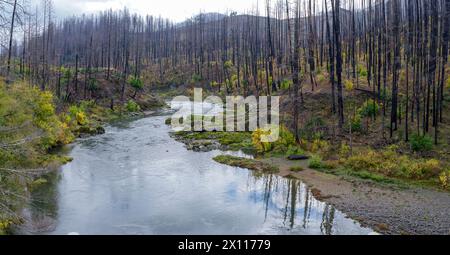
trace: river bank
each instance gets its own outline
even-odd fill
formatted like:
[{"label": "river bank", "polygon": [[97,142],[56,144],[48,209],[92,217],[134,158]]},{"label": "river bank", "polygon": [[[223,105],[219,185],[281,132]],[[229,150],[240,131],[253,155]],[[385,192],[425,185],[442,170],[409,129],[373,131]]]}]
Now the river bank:
[{"label": "river bank", "polygon": [[29,218],[20,229],[16,229],[16,234],[65,234],[75,232],[81,234],[240,234],[323,235],[356,234],[367,235],[373,230],[363,227],[329,204],[316,200],[311,191],[303,182],[271,174],[264,174],[219,164],[211,159],[222,154],[246,157],[242,152],[221,151],[197,152],[186,149],[183,144],[173,139],[169,134],[171,129],[163,123],[169,112],[162,111],[145,118],[119,122],[106,126],[106,134],[77,140],[71,147],[69,154],[74,160],[63,166],[54,181],[41,186],[33,195],[33,202],[27,210]]},{"label": "river bank", "polygon": [[[450,210],[450,193],[432,188],[425,188],[414,185],[397,182],[390,183],[380,182],[359,178],[342,172],[330,174],[326,168],[320,169],[311,169],[309,160],[293,161],[279,155],[261,157],[249,160],[226,155],[214,158],[217,162],[237,167],[245,168],[261,172],[270,169],[272,173],[284,177],[298,179],[307,184],[316,199],[331,204],[365,226],[369,227],[380,233],[399,235],[431,234],[446,235],[450,233],[450,218],[447,214]],[[213,135],[207,132],[199,133],[180,132],[172,134],[177,140],[184,143],[187,149],[198,151],[206,151],[219,148],[226,149],[237,149],[241,148],[246,149],[244,145],[251,139],[251,134],[240,133],[234,142],[224,142],[224,135],[220,133]],[[233,141],[231,133],[225,141]]]},{"label": "river bank", "polygon": [[[307,167],[307,162],[298,163],[278,158],[269,158],[261,161],[278,166],[280,170],[278,174],[281,176],[297,178],[309,185],[317,199],[331,204],[345,213],[351,218],[383,234],[408,235],[412,234],[427,235],[450,235],[450,220],[448,212],[450,212],[450,193],[415,187],[400,187],[395,185],[381,184],[348,176],[338,176],[321,172]],[[303,164],[305,170],[298,172],[292,172],[290,168]]]},{"label": "river bank", "polygon": [[73,160],[62,148],[77,141],[77,139],[83,139],[93,136],[104,134],[105,130],[104,126],[125,119],[141,118],[149,115],[156,109],[163,107],[164,102],[153,96],[141,96],[134,105],[131,100],[126,105],[112,109],[99,101],[87,100],[71,103],[59,101],[48,91],[43,92],[26,84],[17,82],[8,87],[0,82],[0,191],[2,195],[0,199],[0,235],[9,233],[8,229],[12,226],[23,222],[21,213],[23,206],[27,203],[31,192],[48,182],[46,176]]},{"label": "river bank", "polygon": [[[345,175],[326,174],[329,162],[318,161],[319,170],[310,169],[310,161],[290,161],[285,159],[286,154],[268,153],[263,157],[239,159],[245,155],[239,153],[221,157],[223,151],[242,151],[250,155],[257,154],[258,148],[254,146],[252,133],[203,132],[193,133],[186,132],[172,133],[164,124],[169,112],[160,117],[150,110],[124,111],[121,117],[128,116],[135,121],[125,123],[115,115],[103,114],[109,112],[106,107],[99,108],[79,105],[72,111],[78,126],[85,126],[83,116],[94,121],[86,121],[93,130],[98,130],[95,123],[116,123],[102,132],[91,133],[103,135],[97,136],[78,135],[81,139],[75,141],[73,150],[69,155],[73,161],[68,160],[62,171],[62,185],[58,180],[54,183],[42,178],[35,183],[34,190],[48,186],[53,192],[43,192],[55,197],[38,198],[51,206],[38,206],[37,211],[52,209],[41,220],[34,210],[28,211],[30,222],[37,219],[37,223],[31,223],[31,233],[47,233],[66,234],[77,230],[77,221],[83,228],[79,232],[83,234],[94,233],[215,233],[211,227],[218,223],[222,231],[216,233],[255,233],[250,231],[261,223],[242,228],[228,218],[235,214],[247,219],[247,208],[237,207],[219,220],[213,217],[230,205],[230,196],[249,188],[245,195],[248,199],[257,196],[257,200],[266,202],[263,208],[274,213],[284,207],[287,212],[290,205],[281,202],[297,203],[296,197],[289,196],[290,192],[298,192],[306,202],[314,201],[312,205],[297,205],[291,209],[291,223],[287,231],[296,230],[298,234],[357,233],[367,234],[372,229],[384,234],[447,234],[449,229],[448,213],[450,202],[448,193],[419,188],[387,185]],[[210,201],[204,201],[205,193],[215,191],[212,201],[218,197],[223,198],[223,204],[212,206],[218,210],[213,213],[205,211],[200,213],[203,227],[192,232],[192,222],[199,223],[193,218],[178,214],[186,211],[183,200],[170,195],[177,185],[182,185],[188,177],[192,182],[177,193],[181,196],[195,190],[196,197],[198,206],[211,206]],[[312,217],[313,226],[296,229],[294,223],[300,213],[305,213],[304,218]],[[272,225],[256,233],[287,233],[270,229],[285,226],[273,215]],[[274,201],[265,201],[272,191],[273,178],[283,187],[283,193],[275,195]],[[144,224],[146,213],[152,210],[160,212],[151,219],[157,227]],[[128,222],[117,218],[125,209],[126,215],[138,222]],[[142,201],[154,203],[162,208],[141,208]],[[172,208],[166,208],[163,201],[167,201],[167,196],[177,201]],[[284,130],[282,141],[293,140],[288,131]],[[227,180],[218,191],[214,185],[223,178]],[[334,210],[339,210],[337,223],[329,222],[334,216]],[[298,153],[302,150],[296,146],[287,148],[292,153]],[[251,176],[235,167],[253,169]],[[217,162],[232,165],[221,169],[220,164],[211,162],[213,157]],[[98,197],[94,200],[91,187],[97,187]],[[178,225],[158,225],[162,219],[164,223],[176,221]],[[155,192],[160,196],[149,200],[145,197]],[[258,184],[256,188],[244,185],[245,181]],[[324,146],[322,140],[315,145],[319,151]],[[86,219],[86,211],[98,217]],[[102,225],[91,226],[95,220],[102,221]],[[232,225],[235,230],[222,226],[225,222]],[[308,216],[312,206],[317,215]],[[163,189],[162,184],[168,185],[169,190]],[[330,225],[341,229],[332,231]],[[177,143],[184,143],[188,151]],[[200,179],[202,187],[195,187]],[[258,219],[263,220],[264,215],[258,214]],[[135,205],[128,212],[129,204]],[[61,198],[56,198],[56,194],[63,194]],[[174,217],[166,219],[166,213]],[[235,160],[227,161],[231,155]],[[93,208],[87,205],[93,201]],[[135,195],[140,198],[130,200]],[[108,218],[102,215],[111,213]],[[183,217],[185,221],[175,220]],[[364,225],[359,226],[354,220]],[[147,184],[153,188],[146,189]],[[251,210],[262,210],[258,207]],[[162,188],[157,191],[153,187]],[[205,178],[204,173],[211,177]]]}]

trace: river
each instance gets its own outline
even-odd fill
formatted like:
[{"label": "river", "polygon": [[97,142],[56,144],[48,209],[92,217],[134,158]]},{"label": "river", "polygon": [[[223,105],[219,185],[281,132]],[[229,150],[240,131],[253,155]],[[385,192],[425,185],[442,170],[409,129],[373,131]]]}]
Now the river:
[{"label": "river", "polygon": [[85,235],[108,234],[368,234],[373,231],[362,226],[331,206],[315,199],[305,184],[297,180],[283,178],[275,175],[258,174],[244,169],[226,166],[214,162],[211,158],[223,152],[217,151],[201,153],[186,150],[183,144],[176,141],[169,136],[170,128],[163,123],[169,113],[161,113],[138,120],[119,123],[106,128],[106,134],[80,140],[71,146],[69,154],[75,160],[63,166],[60,172],[51,176],[50,181],[33,192],[32,201],[24,212],[27,220],[16,232],[24,234],[64,234],[75,233]]}]

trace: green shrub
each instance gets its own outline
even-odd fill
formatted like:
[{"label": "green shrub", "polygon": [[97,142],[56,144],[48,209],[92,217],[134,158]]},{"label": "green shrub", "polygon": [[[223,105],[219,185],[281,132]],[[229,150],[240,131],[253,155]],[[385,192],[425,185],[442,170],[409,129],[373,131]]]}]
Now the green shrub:
[{"label": "green shrub", "polygon": [[286,153],[290,147],[296,144],[294,135],[285,127],[281,126],[279,129],[279,139],[273,143],[263,142],[261,141],[261,137],[265,135],[269,135],[271,131],[267,131],[262,129],[258,129],[252,133],[252,142],[255,149],[260,153],[272,152],[279,153]]},{"label": "green shrub", "polygon": [[[41,133],[38,139],[34,139],[28,143],[39,146],[37,148],[45,150],[60,144],[66,144],[72,141],[73,137],[68,126],[63,122],[61,117],[57,116],[53,100],[53,95],[49,92],[43,92],[38,89],[30,87],[24,84],[17,83],[9,89],[4,88],[0,83],[0,123],[2,127],[12,127],[18,130],[7,134],[0,134],[0,139],[6,142],[10,139],[13,140],[21,140],[33,133]],[[31,126],[25,125],[31,119]],[[28,128],[17,128],[24,125]],[[24,151],[22,156],[26,156]]]},{"label": "green shrub", "polygon": [[143,89],[143,83],[141,79],[132,77],[129,79],[129,83],[131,87],[138,91]]},{"label": "green shrub", "polygon": [[370,151],[366,153],[361,153],[348,158],[344,163],[345,166],[354,171],[361,171],[366,170],[371,171],[376,170],[377,167],[379,163],[376,159],[377,159],[375,152],[371,151]]},{"label": "green shrub", "polygon": [[280,88],[282,90],[288,90],[292,85],[292,80],[288,79],[284,79],[281,83]]},{"label": "green shrub", "polygon": [[213,82],[210,82],[210,86],[213,88],[220,86],[219,85],[219,83],[215,81],[211,81]]},{"label": "green shrub", "polygon": [[344,83],[344,88],[348,91],[353,91],[354,89],[354,83],[350,80],[345,80]]},{"label": "green shrub", "polygon": [[233,65],[232,61],[229,60],[224,63],[224,67],[225,69],[229,69],[233,67]]},{"label": "green shrub", "polygon": [[352,132],[361,132],[362,130],[362,120],[360,115],[358,114],[355,115],[355,116],[350,119],[350,124],[347,125],[351,125],[351,128]]},{"label": "green shrub", "polygon": [[99,90],[99,88],[98,81],[96,79],[92,78],[90,80],[89,78],[88,85],[87,89],[92,92]]},{"label": "green shrub", "polygon": [[286,155],[305,155],[305,152],[301,147],[292,145],[290,147],[289,145],[288,151],[287,149]]},{"label": "green shrub", "polygon": [[324,167],[324,164],[322,158],[318,155],[312,155],[310,159],[309,160],[308,166],[313,169],[320,169]]},{"label": "green shrub", "polygon": [[129,100],[126,104],[126,108],[128,112],[132,112],[131,113],[140,111],[140,107],[135,101],[131,100]]},{"label": "green shrub", "polygon": [[32,100],[34,114],[33,123],[39,128],[46,133],[41,137],[41,145],[43,149],[49,149],[58,145],[70,143],[74,138],[68,126],[64,123],[63,123],[58,115],[56,115],[55,108],[53,101],[53,95],[49,92],[43,92],[33,89],[34,93]]},{"label": "green shrub", "polygon": [[69,116],[57,116],[53,99],[53,95],[49,92],[43,92],[24,83],[15,83],[7,88],[0,81],[0,145],[0,168],[11,169],[22,169],[24,173],[16,173],[8,171],[0,170],[0,203],[5,207],[0,210],[0,234],[6,234],[9,225],[20,221],[11,211],[20,212],[27,199],[27,189],[30,190],[34,174],[25,170],[44,168],[50,164],[57,164],[58,156],[48,155],[48,150],[57,146],[73,142],[74,136],[66,122]]},{"label": "green shrub", "polygon": [[416,134],[412,136],[410,141],[411,149],[414,151],[421,152],[428,151],[432,150],[433,146],[433,142],[432,138],[428,135],[421,136]]},{"label": "green shrub", "polygon": [[286,152],[289,148],[291,146],[296,144],[295,140],[295,136],[284,126],[281,126],[279,129],[279,139],[275,142],[274,146],[276,147],[274,149],[280,152]]},{"label": "green shrub", "polygon": [[192,75],[191,79],[191,83],[198,83],[202,81],[202,77],[200,75],[196,74],[195,74],[193,75]]},{"label": "green shrub", "polygon": [[360,77],[367,77],[368,75],[367,69],[364,65],[360,64],[359,66],[358,64],[358,71],[357,69],[359,76]]},{"label": "green shrub", "polygon": [[74,120],[76,125],[84,126],[88,124],[88,119],[87,121],[85,110],[84,112],[83,107],[74,105],[73,105],[69,107],[69,112],[70,120]]},{"label": "green shrub", "polygon": [[404,164],[400,167],[405,176],[406,177],[410,179],[419,180],[424,180],[432,178],[438,176],[441,172],[442,170],[440,166],[440,162],[437,160],[433,159],[425,161],[413,162],[409,164]]},{"label": "green shrub", "polygon": [[347,158],[349,156],[351,149],[349,145],[345,143],[342,143],[339,150],[339,156],[342,158]]},{"label": "green shrub", "polygon": [[339,166],[339,162],[337,161],[324,161],[322,157],[319,155],[312,155],[308,162],[308,167],[312,169],[334,169],[338,167]]},{"label": "green shrub", "polygon": [[350,157],[344,161],[344,166],[351,171],[358,172],[366,171],[370,173],[382,174],[384,176],[406,179],[419,180],[427,180],[438,177],[442,171],[442,167],[439,161],[434,159],[426,160],[420,159],[413,159],[406,156],[402,156],[393,150],[389,149],[384,150],[386,151],[378,152],[371,150],[362,152]]},{"label": "green shrub", "polygon": [[372,99],[370,99],[366,101],[360,109],[359,107],[358,113],[363,117],[375,117],[379,112],[380,108],[377,102],[376,102]]},{"label": "green shrub", "polygon": [[97,106],[94,100],[84,100],[79,103],[79,107],[82,111],[86,112],[91,111],[95,108],[97,107]]}]

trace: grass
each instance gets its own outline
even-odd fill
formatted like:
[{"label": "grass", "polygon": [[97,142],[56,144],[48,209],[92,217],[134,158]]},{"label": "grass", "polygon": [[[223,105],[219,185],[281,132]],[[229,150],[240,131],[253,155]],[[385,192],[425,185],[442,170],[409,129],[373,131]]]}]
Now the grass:
[{"label": "grass", "polygon": [[237,157],[233,156],[225,155],[221,155],[214,158],[212,159],[219,163],[231,166],[236,167],[244,168],[256,171],[260,171],[266,173],[275,173],[279,172],[279,168],[270,164],[265,163],[257,160]]},{"label": "grass", "polygon": [[314,169],[334,169],[338,167],[338,166],[337,162],[333,161],[324,161],[321,156],[320,156],[316,154],[312,155],[308,162],[308,167]]},{"label": "grass", "polygon": [[291,166],[289,170],[292,172],[300,172],[306,170],[302,167],[300,166],[293,166],[292,168]]},{"label": "grass", "polygon": [[324,164],[322,158],[320,156],[316,155],[312,155],[308,163],[308,167],[314,169],[319,169],[324,168]]},{"label": "grass", "polygon": [[428,180],[436,178],[446,169],[441,162],[435,159],[416,159],[406,155],[400,155],[394,150],[389,148],[381,151],[368,150],[358,153],[344,160],[342,160],[345,167],[356,172],[367,171],[373,173],[380,174],[387,177],[411,180]]},{"label": "grass", "polygon": [[347,169],[347,173],[352,176],[360,178],[366,180],[371,180],[380,183],[394,183],[394,181],[390,178],[388,178],[384,176],[379,174],[373,173],[366,171],[354,172],[356,171],[348,171]]},{"label": "grass", "polygon": [[[341,156],[341,160],[324,160],[323,155],[329,154],[330,149],[328,144],[321,144],[325,142],[314,141],[307,145],[308,151],[316,151],[312,155],[308,162],[308,167],[316,170],[341,176],[345,176],[385,184],[395,184],[401,187],[411,186],[415,186],[436,188],[441,187],[441,191],[443,186],[438,175],[445,171],[445,167],[439,161],[431,159],[417,159],[399,154],[395,152],[395,148],[385,148],[379,151],[369,150],[365,149],[356,153],[352,156]],[[252,138],[252,133],[204,132],[181,132],[176,135],[188,140],[216,140],[230,150],[243,150],[254,151],[254,145],[251,140]],[[225,164],[257,170],[261,169],[260,165],[251,160],[235,158],[227,156],[222,156],[215,159],[217,161]],[[276,151],[269,151],[259,155],[266,157],[284,157],[285,153],[276,153]],[[289,171],[298,172],[304,170],[300,167],[292,167]],[[290,148],[288,152],[293,153]]]}]

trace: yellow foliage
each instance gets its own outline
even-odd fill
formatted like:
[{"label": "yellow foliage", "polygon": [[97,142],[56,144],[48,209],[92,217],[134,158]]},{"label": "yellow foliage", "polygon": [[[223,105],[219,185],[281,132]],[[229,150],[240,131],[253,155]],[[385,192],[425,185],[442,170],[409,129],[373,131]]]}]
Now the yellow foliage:
[{"label": "yellow foliage", "polygon": [[78,125],[83,126],[87,124],[87,121],[86,116],[84,112],[81,111],[76,113],[76,118]]},{"label": "yellow foliage", "polygon": [[57,137],[61,144],[66,145],[74,141],[75,138],[73,134],[72,133],[71,129],[67,123],[63,122],[62,121],[61,126]]},{"label": "yellow foliage", "polygon": [[5,230],[9,228],[9,226],[13,224],[13,222],[8,220],[4,220],[6,221],[0,221],[0,235],[4,235],[5,234]]},{"label": "yellow foliage", "polygon": [[339,155],[341,158],[345,158],[349,156],[350,150],[350,146],[345,143],[342,143],[340,147],[339,154]]},{"label": "yellow foliage", "polygon": [[439,179],[440,183],[443,189],[447,189],[449,188],[450,176],[450,172],[446,171],[444,171],[440,174]]},{"label": "yellow foliage", "polygon": [[439,174],[442,170],[440,166],[440,162],[435,159],[431,159],[424,162],[417,162],[413,163],[407,171],[408,171],[410,176],[408,177],[415,179],[419,179],[428,178],[439,175]]},{"label": "yellow foliage", "polygon": [[316,77],[317,82],[319,83],[323,83],[325,80],[325,76],[322,74],[318,74]]},{"label": "yellow foliage", "polygon": [[311,153],[316,153],[325,154],[329,152],[330,148],[330,146],[328,142],[320,139],[315,139],[310,145],[309,151],[313,152]]},{"label": "yellow foliage", "polygon": [[73,140],[73,136],[67,125],[64,125],[64,116],[57,116],[52,93],[48,91],[42,91],[36,88],[31,88],[26,84],[16,83],[9,88],[2,86],[0,88],[0,125],[15,127],[20,126],[31,120],[33,127],[27,130],[19,130],[16,133],[17,138],[26,136],[33,132],[41,132],[40,140],[34,140],[32,145],[37,145],[41,148],[48,149],[60,144],[67,144]]},{"label": "yellow foliage", "polygon": [[440,162],[435,159],[425,160],[413,159],[407,156],[402,156],[392,150],[387,150],[382,152],[378,152],[371,150],[362,152],[350,157],[344,161],[344,165],[349,169],[356,171],[365,171],[382,174],[389,177],[393,177],[418,180],[425,180],[437,177],[443,171]]},{"label": "yellow foliage", "polygon": [[354,89],[354,83],[350,80],[345,80],[344,82],[344,86],[347,91],[353,91]]},{"label": "yellow foliage", "polygon": [[[284,153],[288,152],[290,148],[296,144],[294,135],[284,126],[280,126],[275,128],[269,129],[258,129],[252,133],[252,141],[255,149],[260,153],[271,152],[280,153]],[[278,131],[279,136],[277,141],[269,143],[260,141],[262,136],[270,136],[271,132],[275,132]]]},{"label": "yellow foliage", "polygon": [[55,109],[53,103],[53,96],[51,92],[46,91],[42,92],[38,91],[38,95],[36,99],[37,106],[35,109],[35,111],[39,118],[44,118],[53,117],[51,116],[55,114]]},{"label": "yellow foliage", "polygon": [[262,153],[270,151],[272,148],[272,143],[262,142],[262,136],[265,136],[270,135],[270,130],[256,129],[252,134],[252,142],[257,152]]}]

